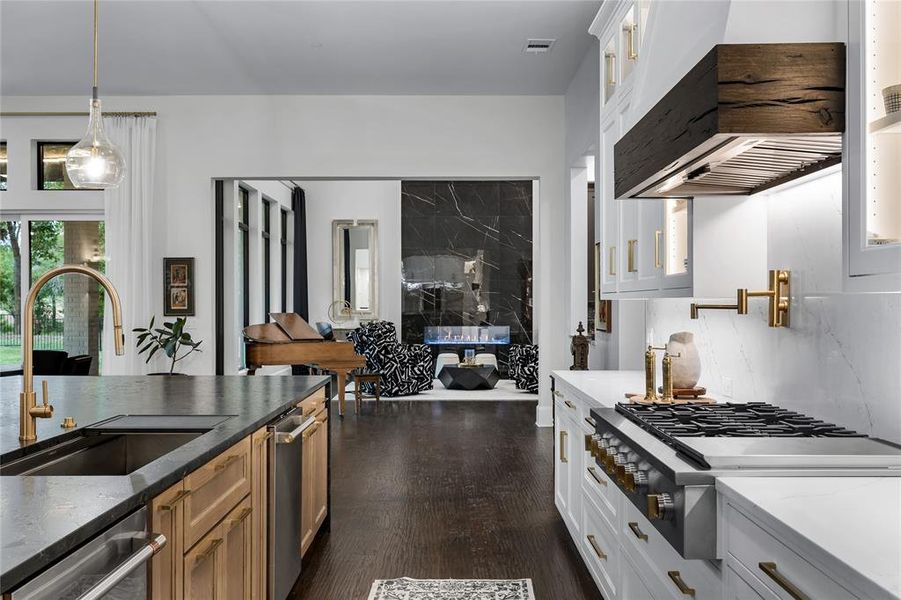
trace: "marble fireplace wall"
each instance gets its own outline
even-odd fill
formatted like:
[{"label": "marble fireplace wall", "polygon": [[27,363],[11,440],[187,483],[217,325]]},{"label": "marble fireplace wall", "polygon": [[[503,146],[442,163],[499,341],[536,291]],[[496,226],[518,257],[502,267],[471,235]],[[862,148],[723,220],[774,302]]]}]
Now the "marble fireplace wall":
[{"label": "marble fireplace wall", "polygon": [[[532,227],[532,180],[511,181],[404,181],[401,186],[402,254],[403,269],[401,339],[407,343],[423,343],[424,327],[431,325],[506,325],[510,327],[511,344],[530,344],[533,331],[532,294],[533,253]],[[503,360],[505,347],[499,347],[498,356]]]}]

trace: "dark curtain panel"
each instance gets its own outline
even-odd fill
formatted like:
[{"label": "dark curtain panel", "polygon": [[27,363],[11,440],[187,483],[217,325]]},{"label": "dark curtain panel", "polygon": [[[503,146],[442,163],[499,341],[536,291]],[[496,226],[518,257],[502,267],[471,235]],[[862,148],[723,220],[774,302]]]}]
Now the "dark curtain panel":
[{"label": "dark curtain panel", "polygon": [[305,320],[309,320],[308,277],[306,220],[305,209],[305,194],[303,188],[295,187],[292,194],[292,201],[294,220],[294,267],[293,292],[294,312],[300,315]]},{"label": "dark curtain panel", "polygon": [[224,293],[223,289],[224,263],[224,181],[216,179],[215,184],[215,316],[215,367],[217,375],[224,375]]}]

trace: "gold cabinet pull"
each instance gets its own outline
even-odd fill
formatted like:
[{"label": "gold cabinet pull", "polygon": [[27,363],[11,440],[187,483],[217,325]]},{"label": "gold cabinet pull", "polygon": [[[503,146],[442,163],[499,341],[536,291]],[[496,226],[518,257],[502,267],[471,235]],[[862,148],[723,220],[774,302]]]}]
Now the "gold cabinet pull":
[{"label": "gold cabinet pull", "polygon": [[613,86],[616,84],[615,69],[615,60],[616,56],[614,52],[605,52],[605,57],[607,65],[607,77],[606,81],[608,86]]},{"label": "gold cabinet pull", "polygon": [[215,471],[219,472],[224,470],[230,465],[236,461],[241,458],[241,455],[229,455],[220,463],[215,466]]},{"label": "gold cabinet pull", "polygon": [[558,390],[554,390],[553,393],[555,396],[559,397],[563,397],[563,393],[562,392]]},{"label": "gold cabinet pull", "polygon": [[636,60],[638,57],[635,41],[635,33],[637,28],[637,24],[627,24],[622,27],[628,39],[628,60]]},{"label": "gold cabinet pull", "polygon": [[576,408],[575,404],[568,400],[564,400],[564,404],[571,409],[575,409]]},{"label": "gold cabinet pull", "polygon": [[777,570],[777,566],[775,562],[760,562],[759,567],[763,572],[795,600],[809,600],[809,597],[787,579]]},{"label": "gold cabinet pull", "polygon": [[596,539],[594,535],[586,535],[587,539],[596,555],[602,560],[607,560],[607,554],[602,551],[598,545]]},{"label": "gold cabinet pull", "polygon": [[648,541],[648,535],[642,532],[637,522],[629,522],[628,525],[632,532],[637,538],[646,542]]},{"label": "gold cabinet pull", "polygon": [[196,556],[194,563],[198,564],[204,561],[214,554],[217,548],[222,544],[223,541],[220,537],[215,539],[211,540],[209,547],[201,553]]},{"label": "gold cabinet pull", "polygon": [[181,490],[166,504],[158,506],[160,510],[169,511],[174,510],[178,504],[186,498],[191,494],[191,490]]},{"label": "gold cabinet pull", "polygon": [[308,440],[319,428],[321,424],[320,420],[316,422],[303,432],[302,436],[303,440]]},{"label": "gold cabinet pull", "polygon": [[660,257],[661,239],[663,232],[662,230],[655,230],[655,268],[659,269],[663,267],[662,261]]},{"label": "gold cabinet pull", "polygon": [[631,273],[637,271],[635,264],[635,249],[638,240],[633,239],[627,241],[627,272]]},{"label": "gold cabinet pull", "polygon": [[608,249],[608,276],[616,276],[615,263],[615,246],[610,246]]},{"label": "gold cabinet pull", "polygon": [[593,418],[589,417],[584,417],[584,421],[593,428],[596,427],[596,422]]},{"label": "gold cabinet pull", "polygon": [[588,466],[587,470],[591,477],[600,485],[607,488],[607,482],[600,477],[599,476],[593,466]]},{"label": "gold cabinet pull", "polygon": [[228,520],[229,528],[230,529],[244,521],[253,511],[253,507],[245,507],[237,517]]},{"label": "gold cabinet pull", "polygon": [[687,596],[691,597],[695,597],[695,589],[688,586],[683,580],[679,571],[668,571],[667,573],[669,577],[674,583],[681,593]]},{"label": "gold cabinet pull", "polygon": [[560,431],[559,438],[559,455],[561,463],[567,463],[568,460],[565,454],[565,447],[567,432],[565,431]]}]

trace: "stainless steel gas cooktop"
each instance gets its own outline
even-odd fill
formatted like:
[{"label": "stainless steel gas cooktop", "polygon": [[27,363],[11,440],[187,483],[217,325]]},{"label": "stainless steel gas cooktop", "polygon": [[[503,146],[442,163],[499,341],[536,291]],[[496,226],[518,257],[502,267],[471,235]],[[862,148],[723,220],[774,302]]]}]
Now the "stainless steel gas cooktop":
[{"label": "stainless steel gas cooktop", "polygon": [[867,436],[843,427],[765,403],[723,404],[639,405],[622,403],[613,408],[591,410],[597,432],[590,437],[590,453],[629,500],[647,516],[657,530],[686,558],[716,558],[716,503],[715,480],[717,476],[901,476],[901,446]]}]

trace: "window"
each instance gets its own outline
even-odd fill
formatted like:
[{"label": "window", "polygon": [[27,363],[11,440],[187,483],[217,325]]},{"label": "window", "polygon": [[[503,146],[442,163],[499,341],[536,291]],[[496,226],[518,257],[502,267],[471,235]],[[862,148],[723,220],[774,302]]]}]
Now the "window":
[{"label": "window", "polygon": [[65,165],[67,151],[77,142],[54,142],[44,141],[37,143],[37,190],[73,190],[77,189],[68,177]]},{"label": "window", "polygon": [[236,264],[240,271],[238,279],[241,296],[240,301],[242,309],[240,315],[242,319],[242,328],[250,325],[250,318],[249,267],[250,263],[249,256],[249,191],[244,188],[239,188],[238,217],[238,238],[237,249],[239,253],[239,259]]},{"label": "window", "polygon": [[288,290],[288,211],[282,209],[280,212],[280,250],[281,254],[280,258],[281,292],[281,306],[282,312],[289,312],[287,304]]},{"label": "window", "polygon": [[[0,334],[0,364],[21,364],[21,312],[27,290],[43,273],[62,264],[85,264],[104,272],[105,230],[103,220],[32,220],[25,218],[19,220],[0,220]],[[35,350],[64,350],[71,356],[87,355],[91,357],[90,373],[99,373],[102,328],[105,297],[99,285],[85,277],[68,275],[49,281],[40,292],[35,305],[34,346]]]},{"label": "window", "polygon": [[264,320],[268,323],[271,307],[271,250],[270,246],[271,242],[270,236],[271,228],[271,210],[272,202],[264,198],[262,207],[263,211],[262,243],[263,249],[263,292]]},{"label": "window", "polygon": [[8,165],[7,150],[7,143],[4,141],[0,141],[0,191],[7,191],[7,169]]}]

